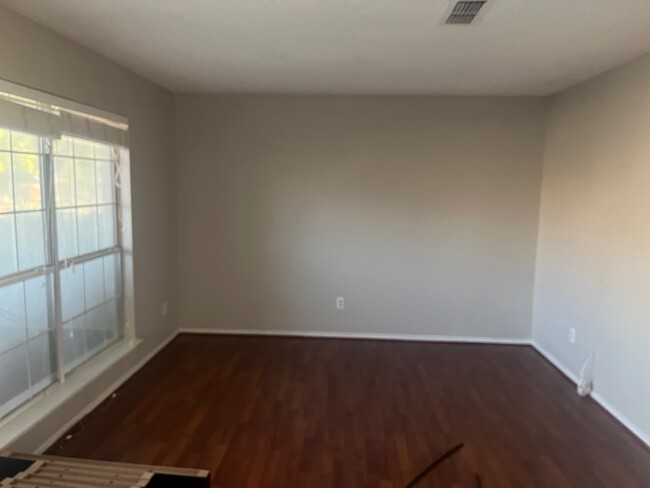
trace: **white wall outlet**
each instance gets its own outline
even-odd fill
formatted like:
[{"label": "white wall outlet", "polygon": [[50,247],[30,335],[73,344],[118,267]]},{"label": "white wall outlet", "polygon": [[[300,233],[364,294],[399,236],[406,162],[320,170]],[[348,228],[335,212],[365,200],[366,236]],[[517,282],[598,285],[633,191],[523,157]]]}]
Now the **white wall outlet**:
[{"label": "white wall outlet", "polygon": [[570,328],[569,329],[569,334],[568,339],[569,343],[574,344],[576,340],[576,329],[572,327]]},{"label": "white wall outlet", "polygon": [[162,304],[162,314],[163,316],[167,316],[168,314],[168,302],[166,301],[165,300]]},{"label": "white wall outlet", "polygon": [[344,301],[344,297],[337,297],[336,300],[336,308],[343,311],[345,303]]}]

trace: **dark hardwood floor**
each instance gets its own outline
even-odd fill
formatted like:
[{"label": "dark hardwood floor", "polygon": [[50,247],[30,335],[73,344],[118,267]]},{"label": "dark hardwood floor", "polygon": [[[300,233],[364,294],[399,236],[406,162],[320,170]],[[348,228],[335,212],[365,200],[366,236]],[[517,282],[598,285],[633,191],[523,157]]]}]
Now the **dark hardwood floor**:
[{"label": "dark hardwood floor", "polygon": [[122,387],[71,431],[72,439],[58,441],[48,453],[96,459],[211,469],[214,487],[364,487],[401,488],[439,456],[461,441],[464,447],[429,473],[417,487],[477,487],[476,474],[480,475],[481,487],[617,488],[650,487],[650,451],[590,399],[578,398],[573,385],[531,348],[522,346],[467,345],[351,340],[181,335]]}]

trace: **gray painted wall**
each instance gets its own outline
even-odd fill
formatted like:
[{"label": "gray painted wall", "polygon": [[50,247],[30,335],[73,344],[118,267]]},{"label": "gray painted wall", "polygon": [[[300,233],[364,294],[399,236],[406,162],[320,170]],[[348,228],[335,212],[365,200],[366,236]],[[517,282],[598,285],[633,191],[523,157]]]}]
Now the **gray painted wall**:
[{"label": "gray painted wall", "polygon": [[[639,433],[650,443],[650,362],[647,351],[650,335],[650,54],[597,78],[566,91],[556,97],[549,120],[545,156],[535,294],[533,339],[574,374],[578,374],[581,366],[591,352],[596,354],[594,380],[596,393],[638,429]],[[568,331],[572,326],[577,332],[575,345],[568,342]]]},{"label": "gray painted wall", "polygon": [[[176,100],[176,138],[178,159],[181,328],[264,329],[268,330],[441,335],[469,337],[529,338],[542,164],[543,140],[547,100],[536,98],[318,97],[177,95]],[[336,310],[335,297],[345,296],[345,311]]]}]

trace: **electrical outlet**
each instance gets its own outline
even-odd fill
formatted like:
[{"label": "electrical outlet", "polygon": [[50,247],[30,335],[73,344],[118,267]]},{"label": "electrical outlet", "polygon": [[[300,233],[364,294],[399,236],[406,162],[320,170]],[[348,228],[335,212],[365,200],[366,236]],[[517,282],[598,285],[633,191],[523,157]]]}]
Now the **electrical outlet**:
[{"label": "electrical outlet", "polygon": [[572,327],[570,328],[569,329],[569,334],[568,339],[569,343],[574,344],[576,340],[576,329]]},{"label": "electrical outlet", "polygon": [[165,300],[162,304],[162,314],[163,316],[167,316],[168,314],[168,302],[166,301]]},{"label": "electrical outlet", "polygon": [[337,297],[336,300],[336,308],[343,311],[345,303],[344,302],[344,297]]}]

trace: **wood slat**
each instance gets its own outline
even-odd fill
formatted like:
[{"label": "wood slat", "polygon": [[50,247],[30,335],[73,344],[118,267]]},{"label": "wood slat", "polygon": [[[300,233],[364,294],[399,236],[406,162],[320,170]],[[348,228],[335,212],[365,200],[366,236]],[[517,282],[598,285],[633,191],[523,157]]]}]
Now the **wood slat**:
[{"label": "wood slat", "polygon": [[59,456],[52,454],[40,455],[9,451],[4,451],[1,455],[5,456],[37,461],[41,460],[56,461],[56,464],[60,466],[80,467],[89,466],[96,470],[106,469],[123,473],[131,471],[138,472],[144,469],[150,471],[165,474],[200,477],[205,478],[209,476],[209,470],[165,466],[149,464],[143,464],[90,459],[85,459],[78,457],[72,457]]},{"label": "wood slat", "polygon": [[120,481],[128,483],[137,481],[142,476],[139,474],[111,473],[103,471],[94,471],[90,468],[80,469],[54,465],[47,465],[40,469],[39,473],[59,477],[65,476],[92,477],[100,477],[104,479],[111,479],[116,481]]},{"label": "wood slat", "polygon": [[114,487],[128,487],[134,485],[145,486],[150,478],[150,477],[145,478],[141,477],[127,481],[114,479],[106,476],[81,476],[70,473],[56,475],[50,472],[39,471],[37,474],[24,478],[33,480],[37,478],[47,480],[64,482],[70,484],[74,484],[94,486],[104,486],[108,485]]},{"label": "wood slat", "polygon": [[137,469],[131,466],[125,467],[117,463],[96,463],[92,461],[81,462],[77,460],[67,460],[63,458],[49,459],[45,456],[40,456],[30,467],[13,477],[3,480],[0,486],[36,486],[58,488],[132,488],[145,487],[153,476],[153,472],[148,468]]}]

